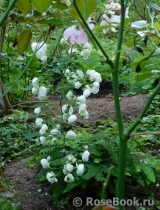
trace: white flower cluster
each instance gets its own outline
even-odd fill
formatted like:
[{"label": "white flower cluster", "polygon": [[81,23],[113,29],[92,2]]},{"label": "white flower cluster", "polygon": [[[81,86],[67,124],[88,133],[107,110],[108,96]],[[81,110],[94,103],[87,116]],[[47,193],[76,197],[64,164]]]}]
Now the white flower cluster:
[{"label": "white flower cluster", "polygon": [[[76,162],[76,158],[72,155],[67,155],[66,158],[66,163],[63,168],[63,174],[65,175],[64,180],[65,182],[69,183],[74,181],[74,176],[72,174],[73,170],[76,169],[76,172],[78,176],[82,176],[84,172],[84,165],[83,163],[79,164]],[[51,171],[52,172],[48,172],[46,176],[48,181],[51,183],[55,183],[58,182],[57,177],[56,179],[55,174]],[[50,161],[51,157],[49,156],[48,155],[47,159],[43,159],[40,161],[42,166],[44,169],[48,169],[50,166]],[[88,150],[85,150],[82,155],[82,159],[84,162],[88,162],[90,153]],[[73,165],[74,164],[76,165]]]},{"label": "white flower cluster", "polygon": [[38,98],[41,100],[45,100],[46,99],[47,89],[45,86],[40,86],[39,88],[38,82],[38,78],[34,77],[36,78],[32,79],[32,86],[33,84],[32,91],[33,95],[37,95],[38,93]]},{"label": "white flower cluster", "polygon": [[[66,175],[64,179],[65,182],[70,183],[68,182],[73,182],[74,180],[74,176],[72,174],[73,170],[76,169],[76,172],[78,176],[82,176],[84,172],[84,165],[83,163],[79,164],[76,162],[76,158],[72,155],[68,155],[67,157],[66,155],[66,164],[64,166],[63,171],[64,175]],[[88,162],[90,153],[89,152],[87,149],[84,153],[83,151],[82,158],[82,159],[84,162]],[[75,163],[76,165],[74,166],[73,164]]]},{"label": "white flower cluster", "polygon": [[37,58],[41,60],[42,62],[46,62],[47,60],[47,54],[46,56],[47,51],[47,47],[46,43],[42,42],[38,43],[37,42],[33,42],[31,45],[32,51],[35,52],[37,53],[35,53]]}]

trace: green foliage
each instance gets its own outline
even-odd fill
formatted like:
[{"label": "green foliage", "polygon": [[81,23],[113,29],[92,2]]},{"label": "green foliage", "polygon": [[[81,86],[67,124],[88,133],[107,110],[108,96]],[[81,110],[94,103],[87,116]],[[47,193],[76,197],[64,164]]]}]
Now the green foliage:
[{"label": "green foliage", "polygon": [[18,210],[18,208],[15,204],[10,201],[9,200],[0,198],[0,202],[1,210]]},{"label": "green foliage", "polygon": [[28,113],[21,111],[17,111],[15,110],[14,114],[4,117],[2,121],[1,119],[0,126],[0,137],[1,135],[0,144],[0,152],[2,160],[5,161],[9,160],[13,157],[17,155],[21,155],[24,149],[26,149],[29,142],[30,142],[29,133],[33,132],[34,130],[32,123],[32,115],[31,115]]}]

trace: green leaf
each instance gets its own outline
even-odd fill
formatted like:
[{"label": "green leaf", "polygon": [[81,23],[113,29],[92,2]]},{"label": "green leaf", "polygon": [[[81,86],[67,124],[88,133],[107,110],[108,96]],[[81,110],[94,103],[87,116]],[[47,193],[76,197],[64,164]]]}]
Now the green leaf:
[{"label": "green leaf", "polygon": [[32,36],[32,34],[30,30],[26,30],[22,32],[21,33],[17,38],[17,42],[18,42],[17,46],[18,50],[18,53],[21,54],[26,50],[31,40]]},{"label": "green leaf", "polygon": [[151,180],[150,181],[155,183],[155,178],[156,180],[155,174],[152,168],[148,165],[143,165],[142,167],[142,171],[143,171],[147,178],[147,179]]},{"label": "green leaf", "polygon": [[32,9],[32,7],[30,3],[29,0],[18,0],[17,3],[17,5],[19,9],[22,13],[25,17],[28,13],[30,13]]},{"label": "green leaf", "polygon": [[[76,0],[76,3],[83,17],[87,20],[90,15],[94,12],[97,2],[97,0],[86,0],[86,9],[84,3],[85,1],[80,0]],[[74,18],[79,20],[79,16],[73,4],[69,7],[71,8],[70,11],[71,14]],[[83,13],[86,11],[86,14]]]},{"label": "green leaf", "polygon": [[41,13],[44,13],[49,7],[52,3],[52,0],[32,0],[33,5],[36,10]]},{"label": "green leaf", "polygon": [[126,42],[126,46],[129,47],[135,46],[134,45],[134,39],[135,38],[131,39]]},{"label": "green leaf", "polygon": [[145,74],[140,74],[135,77],[135,80],[138,82],[145,80],[153,76],[153,74],[151,73],[143,73]]},{"label": "green leaf", "polygon": [[65,4],[61,2],[63,1],[59,0],[56,0],[56,3],[57,9],[62,10],[68,9],[68,6]]}]

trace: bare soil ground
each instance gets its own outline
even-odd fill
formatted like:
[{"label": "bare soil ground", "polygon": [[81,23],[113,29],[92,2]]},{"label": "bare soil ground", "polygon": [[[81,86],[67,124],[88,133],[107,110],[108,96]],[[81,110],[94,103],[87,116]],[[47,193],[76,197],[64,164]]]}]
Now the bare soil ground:
[{"label": "bare soil ground", "polygon": [[[16,160],[9,164],[5,169],[4,173],[7,181],[10,182],[10,191],[15,193],[17,195],[14,201],[19,207],[20,210],[58,210],[60,209],[52,204],[52,196],[46,193],[46,184],[38,183],[36,182],[34,177],[36,172],[36,167],[27,167],[20,159],[16,159]],[[107,118],[111,118],[115,119],[115,115],[113,97],[112,95],[104,95],[104,97],[96,98],[88,98],[87,101],[88,110],[90,114],[90,117],[88,121],[84,123],[93,124],[98,120],[104,120]],[[126,97],[121,97],[121,103],[123,116],[125,121],[127,120],[134,119],[140,112],[144,104],[147,99],[147,95],[136,95],[138,96]],[[56,108],[50,107],[46,108],[49,115],[56,115],[59,111],[58,106],[53,106]],[[49,98],[54,105],[58,105],[58,98],[53,96]],[[67,210],[73,209],[68,206]],[[83,208],[79,208],[79,210],[81,209]]]}]

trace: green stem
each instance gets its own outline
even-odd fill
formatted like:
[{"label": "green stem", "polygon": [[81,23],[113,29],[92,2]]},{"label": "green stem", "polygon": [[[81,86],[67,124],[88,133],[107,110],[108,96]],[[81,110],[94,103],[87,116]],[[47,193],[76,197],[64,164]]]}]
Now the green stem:
[{"label": "green stem", "polygon": [[[113,164],[112,166],[110,166],[108,174],[104,183],[103,182],[103,186],[101,196],[101,200],[104,199],[106,199],[106,195],[105,197],[106,193],[106,189],[111,175],[112,169],[114,168]],[[102,206],[101,205],[100,210],[102,210]]]},{"label": "green stem", "polygon": [[[117,184],[116,195],[119,199],[119,200],[123,199],[124,195],[125,174],[126,155],[127,153],[127,142],[123,135],[124,129],[122,115],[122,114],[120,105],[119,94],[118,73],[120,56],[121,52],[121,48],[122,44],[124,27],[125,15],[125,9],[124,0],[121,0],[121,16],[119,33],[117,46],[115,62],[115,68],[113,72],[112,70],[113,84],[113,90],[114,100],[115,106],[116,116],[118,127],[119,134],[120,146],[119,162],[118,177]],[[123,208],[123,207],[119,205],[119,209],[122,210]]]},{"label": "green stem", "polygon": [[5,12],[3,16],[0,20],[0,27],[1,27],[6,19],[7,19],[8,15],[14,6],[17,1],[18,0],[13,0],[9,5]]},{"label": "green stem", "polygon": [[126,138],[129,139],[130,135],[141,121],[141,120],[144,116],[148,109],[154,98],[158,93],[160,90],[160,83],[154,90],[150,96],[144,107],[142,111],[136,120],[132,125],[127,131],[125,134]]}]

